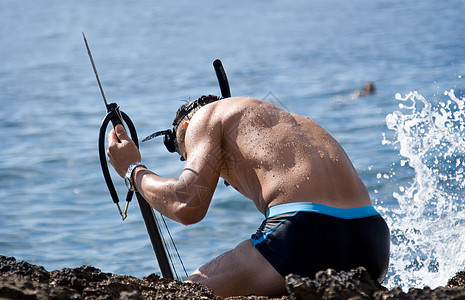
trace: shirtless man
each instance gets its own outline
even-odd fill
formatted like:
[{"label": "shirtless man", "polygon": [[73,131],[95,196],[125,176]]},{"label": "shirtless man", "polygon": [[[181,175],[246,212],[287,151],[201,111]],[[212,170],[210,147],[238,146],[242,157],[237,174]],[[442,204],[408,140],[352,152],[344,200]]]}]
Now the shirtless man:
[{"label": "shirtless man", "polygon": [[121,177],[127,176],[136,190],[141,193],[151,206],[167,217],[186,225],[201,221],[206,214],[219,179],[223,178],[244,196],[252,200],[257,208],[266,218],[258,230],[252,237],[193,272],[187,280],[205,285],[221,296],[244,295],[250,294],[276,296],[286,294],[285,276],[290,273],[313,277],[317,271],[326,269],[347,270],[360,266],[365,266],[374,279],[381,282],[386,274],[389,258],[389,231],[385,222],[372,206],[367,190],[343,149],[331,135],[311,119],[284,111],[267,102],[253,98],[239,97],[219,99],[214,96],[205,96],[183,106],[178,111],[174,123],[171,151],[175,150],[187,161],[179,178],[162,178],[142,165],[140,153],[123,128],[119,126],[109,134],[109,160]]}]

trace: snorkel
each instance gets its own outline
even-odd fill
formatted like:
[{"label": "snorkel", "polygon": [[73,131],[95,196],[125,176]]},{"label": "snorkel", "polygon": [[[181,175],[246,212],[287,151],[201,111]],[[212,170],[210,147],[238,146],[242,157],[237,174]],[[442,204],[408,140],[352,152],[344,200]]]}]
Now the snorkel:
[{"label": "snorkel", "polygon": [[174,122],[173,123],[173,128],[164,130],[158,131],[148,136],[141,141],[145,142],[154,138],[158,136],[164,136],[163,142],[168,151],[172,153],[176,152],[181,155],[181,161],[185,161],[185,159],[179,150],[178,143],[176,135],[177,129],[182,120],[192,112],[205,105],[219,100],[225,98],[230,97],[230,90],[228,81],[224,70],[221,61],[217,58],[213,63],[213,64],[221,90],[222,96],[221,98],[212,95],[208,96],[204,96],[194,101],[189,102],[181,107],[178,111]]}]

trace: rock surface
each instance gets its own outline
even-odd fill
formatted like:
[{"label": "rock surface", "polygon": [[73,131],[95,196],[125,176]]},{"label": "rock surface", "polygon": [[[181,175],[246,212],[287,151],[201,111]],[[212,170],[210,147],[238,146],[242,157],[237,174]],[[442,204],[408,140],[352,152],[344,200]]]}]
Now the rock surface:
[{"label": "rock surface", "polygon": [[[46,271],[43,267],[23,262],[18,262],[12,257],[0,256],[0,299],[166,299],[222,299],[213,294],[212,291],[200,285],[165,279],[153,274],[141,279],[129,276],[106,273],[91,266],[83,266],[72,269],[67,268],[50,272]],[[364,268],[359,268],[346,272],[337,272],[331,269],[317,273],[315,279],[311,279],[291,274],[285,278],[289,295],[280,299],[465,299],[465,272],[460,272],[450,279],[446,287],[415,289],[411,289],[406,293],[399,288],[389,290],[372,280]],[[269,299],[265,297],[247,296],[249,297],[232,297],[228,299]]]},{"label": "rock surface", "polygon": [[163,279],[153,274],[141,279],[129,276],[106,273],[91,266],[84,266],[72,269],[65,268],[59,271],[47,272],[43,267],[30,264],[26,262],[18,262],[12,257],[0,256],[0,298],[13,299],[153,299],[157,298],[172,299],[188,298],[193,299],[219,299],[208,289],[200,285],[184,283],[173,280]]},{"label": "rock surface", "polygon": [[401,288],[396,288],[389,290],[382,286],[371,278],[367,272],[362,266],[356,269],[346,272],[339,272],[329,269],[325,271],[321,271],[316,274],[315,279],[304,278],[296,275],[290,275],[286,277],[287,290],[288,290],[290,299],[355,299],[359,300],[364,299],[446,299],[465,299],[465,272],[459,272],[449,281],[447,287],[440,287],[433,289],[426,287],[422,289],[411,288],[407,293],[403,292]]}]

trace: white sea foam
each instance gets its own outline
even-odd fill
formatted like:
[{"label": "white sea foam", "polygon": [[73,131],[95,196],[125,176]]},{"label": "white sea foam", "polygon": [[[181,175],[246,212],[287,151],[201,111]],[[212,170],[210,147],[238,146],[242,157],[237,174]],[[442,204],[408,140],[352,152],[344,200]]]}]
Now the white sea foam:
[{"label": "white sea foam", "polygon": [[403,96],[396,94],[400,110],[387,115],[386,120],[387,127],[395,133],[392,139],[384,138],[383,143],[393,145],[399,150],[400,157],[399,168],[414,174],[409,183],[398,187],[398,191],[393,192],[392,196],[397,200],[398,206],[390,207],[383,211],[391,231],[391,259],[389,271],[385,284],[390,288],[400,286],[405,290],[411,287],[435,287],[447,284],[447,280],[457,272],[465,269],[465,211],[464,190],[465,184],[464,176],[465,164],[465,100],[456,97],[453,90],[444,93],[445,100],[434,103],[426,99],[416,91]]}]

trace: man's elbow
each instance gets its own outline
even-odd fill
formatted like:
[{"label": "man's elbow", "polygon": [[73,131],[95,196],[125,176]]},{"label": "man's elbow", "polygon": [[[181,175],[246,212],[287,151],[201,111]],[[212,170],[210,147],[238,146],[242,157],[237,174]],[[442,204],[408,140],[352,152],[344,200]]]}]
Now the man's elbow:
[{"label": "man's elbow", "polygon": [[188,226],[186,225],[191,225],[199,222],[203,219],[207,212],[200,209],[194,209],[186,207],[183,207],[177,211],[176,216],[177,221],[182,224]]},{"label": "man's elbow", "polygon": [[185,225],[189,225],[197,223],[201,221],[205,216],[208,210],[209,204],[210,204],[214,189],[213,189],[211,193],[199,193],[196,191],[191,191],[188,193],[182,193],[177,194],[177,206],[175,210],[176,220],[181,223]]}]

